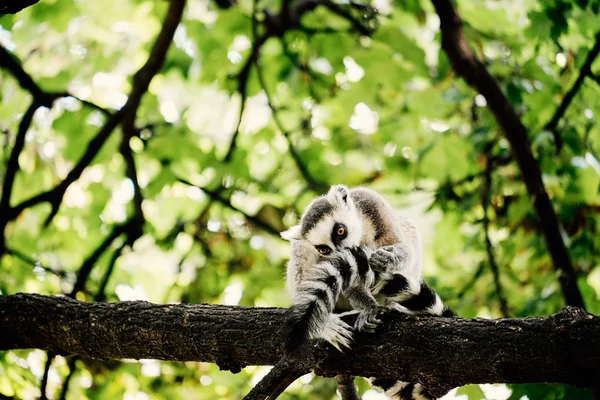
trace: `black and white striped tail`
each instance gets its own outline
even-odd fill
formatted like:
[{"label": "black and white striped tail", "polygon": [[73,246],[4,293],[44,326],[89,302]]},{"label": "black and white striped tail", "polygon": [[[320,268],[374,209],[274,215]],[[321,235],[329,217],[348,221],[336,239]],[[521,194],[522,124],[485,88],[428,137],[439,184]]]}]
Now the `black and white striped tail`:
[{"label": "black and white striped tail", "polygon": [[397,400],[435,400],[435,397],[431,396],[421,384],[417,383],[416,384],[397,381],[390,379],[385,379],[378,378],[371,380],[371,385],[381,388],[390,399]]},{"label": "black and white striped tail", "polygon": [[[401,312],[409,314],[433,315],[447,317],[453,317],[457,315],[450,309],[444,305],[439,295],[423,282],[419,283],[401,274],[393,274],[378,290],[379,294],[384,295],[388,300],[387,305]],[[436,398],[428,393],[427,389],[418,383],[412,383],[397,381],[390,379],[374,378],[371,382],[373,386],[380,387],[390,399],[399,400],[433,400]]]},{"label": "black and white striped tail", "polygon": [[449,317],[454,316],[454,313],[444,305],[439,295],[432,290],[425,282],[420,282],[414,279],[399,273],[395,273],[384,278],[377,288],[377,294],[382,295],[388,299],[388,305],[404,313],[411,314],[421,314],[442,316]]}]

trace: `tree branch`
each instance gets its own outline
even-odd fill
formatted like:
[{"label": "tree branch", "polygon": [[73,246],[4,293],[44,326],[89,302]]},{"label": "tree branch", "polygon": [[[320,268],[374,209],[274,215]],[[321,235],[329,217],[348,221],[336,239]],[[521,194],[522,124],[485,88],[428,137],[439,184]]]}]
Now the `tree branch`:
[{"label": "tree branch", "polygon": [[0,256],[6,249],[4,230],[9,220],[8,217],[11,209],[10,202],[14,180],[19,169],[19,164],[18,159],[24,147],[25,143],[26,134],[31,124],[35,111],[41,106],[38,102],[34,100],[29,107],[20,122],[15,142],[6,167],[6,171],[2,187],[2,195],[0,199]]},{"label": "tree branch", "polygon": [[244,400],[260,400],[275,399],[292,383],[298,378],[309,371],[309,367],[304,359],[298,363],[296,359],[290,359],[283,357],[268,373],[244,398]]},{"label": "tree branch", "polygon": [[492,174],[493,166],[490,153],[493,142],[487,146],[485,154],[485,170],[482,188],[481,203],[483,210],[483,226],[485,245],[489,264],[493,277],[495,291],[500,307],[501,315],[504,317],[509,317],[511,313],[500,282],[500,273],[494,252],[494,247],[489,236],[490,223],[488,207],[490,203],[492,184]]},{"label": "tree branch", "polygon": [[[374,376],[422,383],[438,393],[463,384],[496,382],[513,383],[558,382],[586,387],[595,386],[600,379],[598,364],[600,353],[600,318],[575,308],[568,307],[553,316],[494,320],[406,316],[391,311],[382,315],[384,322],[375,334],[360,334],[356,336],[354,349],[343,354],[327,346],[310,346],[315,362],[310,366],[317,375],[332,377],[339,374],[358,376]],[[161,305],[138,301],[111,303],[80,302],[66,297],[53,297],[30,294],[18,294],[0,298],[0,350],[37,348],[63,355],[77,355],[101,359],[148,358],[167,360],[212,362],[227,370],[237,371],[248,365],[276,365],[281,358],[279,336],[286,310],[274,308],[250,308],[213,305]]]},{"label": "tree branch", "polygon": [[[236,129],[233,134],[229,148],[224,158],[224,162],[229,162],[234,153],[247,97],[247,85],[250,71],[253,65],[258,65],[260,49],[270,37],[283,37],[285,33],[297,29],[305,29],[300,22],[302,16],[311,11],[320,5],[348,21],[354,30],[360,34],[369,36],[374,32],[376,20],[373,16],[377,14],[374,8],[351,2],[348,9],[328,0],[299,0],[294,2],[284,0],[281,11],[276,14],[272,14],[265,10],[264,14],[265,18],[261,25],[264,31],[261,35],[257,34],[259,26],[256,16],[256,1],[253,1],[252,20],[252,34],[254,39],[250,55],[237,75],[238,85],[238,90],[241,96],[241,104],[239,117]],[[359,17],[355,17],[350,10],[358,10]],[[365,25],[360,18],[364,19]]]},{"label": "tree branch", "polygon": [[559,222],[546,191],[542,180],[540,167],[532,153],[526,129],[512,106],[484,65],[477,59],[469,47],[462,28],[462,22],[451,0],[431,0],[440,19],[440,26],[442,34],[442,47],[449,58],[455,70],[470,85],[485,97],[490,108],[509,143],[529,194],[550,254],[555,268],[559,273],[559,280],[564,299],[568,305],[584,307],[583,299],[577,284],[577,278],[568,252],[560,232]]},{"label": "tree branch", "polygon": [[261,219],[255,216],[250,215],[246,213],[242,210],[233,205],[228,199],[224,198],[220,192],[208,189],[203,187],[199,187],[190,182],[186,180],[181,178],[177,178],[178,181],[187,185],[199,188],[210,197],[211,201],[214,201],[232,210],[240,213],[244,215],[245,219],[263,229],[271,234],[279,237],[280,233],[278,230]]},{"label": "tree branch", "polygon": [[311,189],[319,192],[324,190],[328,185],[312,177],[292,142],[290,133],[285,128],[278,114],[278,111],[273,103],[273,99],[267,87],[262,69],[258,62],[255,62],[255,66],[260,84],[264,91],[267,99],[267,103],[271,111],[273,119],[278,128],[286,139],[288,143],[290,154],[295,162],[296,165],[301,174]]},{"label": "tree branch", "polygon": [[565,113],[571,102],[581,87],[586,77],[592,76],[591,66],[600,52],[600,33],[597,33],[594,46],[589,52],[576,80],[563,99],[560,105],[555,112],[552,118],[548,123],[545,128],[553,133],[557,150],[560,151],[562,144],[562,138],[557,129],[558,123]]},{"label": "tree branch", "polygon": [[347,375],[339,375],[335,377],[338,384],[340,393],[342,400],[361,400],[358,394],[356,387],[354,383],[354,377]]},{"label": "tree branch", "polygon": [[0,0],[0,15],[7,14],[15,14],[20,11],[30,6],[37,4],[40,0]]},{"label": "tree branch", "polygon": [[164,62],[166,54],[182,16],[186,0],[171,0],[162,28],[154,44],[147,61],[133,77],[132,89],[125,105],[111,116],[98,133],[89,143],[85,152],[73,169],[68,173],[66,178],[54,188],[24,201],[13,208],[8,216],[9,220],[16,218],[24,209],[43,202],[51,202],[52,209],[45,223],[49,224],[58,211],[67,188],[78,179],[84,170],[93,160],[116,127],[120,124],[130,115],[135,115],[141,100],[154,76],[158,73]]}]

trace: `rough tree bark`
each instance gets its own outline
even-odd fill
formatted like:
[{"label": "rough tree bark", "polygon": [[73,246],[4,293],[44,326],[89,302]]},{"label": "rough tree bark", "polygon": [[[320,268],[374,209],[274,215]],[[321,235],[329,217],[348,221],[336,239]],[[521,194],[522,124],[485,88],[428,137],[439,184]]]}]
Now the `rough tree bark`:
[{"label": "rough tree bark", "polygon": [[[589,387],[596,385],[600,378],[600,318],[569,306],[553,316],[493,320],[428,317],[414,317],[393,313],[382,315],[385,322],[374,334],[357,335],[353,350],[342,354],[326,346],[310,346],[312,364],[309,368],[321,376],[347,375],[387,377],[425,384],[439,392],[468,383],[492,383],[557,382]],[[31,294],[18,294],[0,298],[0,350],[39,348],[63,355],[76,355],[104,359],[148,359],[214,362],[221,368],[235,372],[248,365],[275,365],[281,357],[279,349],[279,329],[283,321],[285,309],[273,308],[250,308],[213,305],[161,305],[138,301],[113,303],[80,302],[66,297],[54,297]]]}]

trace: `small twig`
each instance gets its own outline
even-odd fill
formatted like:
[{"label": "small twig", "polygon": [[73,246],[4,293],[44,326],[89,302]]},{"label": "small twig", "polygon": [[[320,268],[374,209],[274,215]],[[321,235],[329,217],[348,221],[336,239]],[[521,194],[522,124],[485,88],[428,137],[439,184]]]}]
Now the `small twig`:
[{"label": "small twig", "polygon": [[485,268],[485,265],[482,261],[473,275],[473,276],[458,292],[455,298],[462,299],[466,293],[470,290],[481,276],[482,275]]},{"label": "small twig", "polygon": [[358,394],[357,389],[354,383],[354,377],[347,375],[337,375],[336,380],[338,384],[339,390],[342,400],[362,400]]},{"label": "small twig", "polygon": [[56,355],[55,354],[51,352],[47,352],[47,359],[44,367],[44,371],[41,382],[40,387],[40,400],[48,400],[46,392],[48,381],[49,375],[49,371],[52,363]]},{"label": "small twig", "polygon": [[132,245],[126,241],[125,241],[113,253],[108,263],[108,266],[99,286],[96,294],[93,301],[102,302],[106,300],[106,288],[113,272],[117,260],[126,246]]},{"label": "small twig", "polygon": [[484,177],[482,185],[481,203],[483,210],[483,227],[486,250],[490,267],[492,273],[496,295],[498,299],[501,313],[503,317],[509,317],[511,313],[500,282],[499,269],[494,252],[494,248],[489,235],[490,222],[488,208],[490,202],[492,183],[492,163],[489,152],[490,152],[492,144],[490,144],[486,150],[486,161]]},{"label": "small twig", "polygon": [[248,214],[231,204],[229,200],[224,198],[219,192],[208,189],[207,188],[199,187],[186,180],[181,178],[177,178],[178,181],[187,185],[199,188],[209,196],[212,200],[217,202],[225,206],[230,209],[240,213],[249,221],[263,229],[268,232],[276,236],[280,236],[280,232],[276,229],[260,219],[260,218]]},{"label": "small twig", "polygon": [[[241,98],[241,102],[237,125],[232,137],[229,148],[224,158],[224,162],[229,162],[236,148],[236,141],[239,134],[245,108],[247,96],[247,84],[251,68],[259,55],[260,47],[265,43],[269,36],[265,34],[255,39],[249,56],[241,70],[237,75],[238,83],[238,88]],[[255,24],[253,21],[253,27]]]},{"label": "small twig", "polygon": [[[371,36],[374,31],[374,27],[366,26],[364,25],[350,12],[336,3],[329,0],[322,0],[321,3],[332,12],[347,20],[358,33],[365,36]],[[356,9],[356,2],[351,5]],[[362,10],[361,13],[364,14],[366,10]],[[375,10],[368,8],[373,13]]]},{"label": "small twig", "polygon": [[255,62],[255,66],[260,84],[264,92],[267,99],[267,103],[271,111],[274,120],[278,128],[282,133],[288,143],[290,153],[295,162],[298,169],[305,180],[311,189],[319,192],[324,190],[329,186],[312,177],[294,146],[292,142],[290,133],[285,128],[279,116],[278,111],[274,105],[270,91],[268,90],[262,69],[257,59]]},{"label": "small twig", "polygon": [[74,299],[77,293],[83,290],[91,272],[97,261],[118,237],[129,230],[136,230],[136,225],[135,220],[132,219],[123,224],[114,226],[112,230],[109,234],[88,257],[84,261],[79,269],[75,283],[71,291],[67,296]]},{"label": "small twig", "polygon": [[65,271],[60,270],[56,270],[47,266],[43,265],[40,261],[31,258],[24,253],[15,249],[6,247],[6,253],[10,255],[14,256],[27,263],[35,267],[36,268],[40,268],[47,272],[57,276],[63,279],[68,278],[69,274]]},{"label": "small twig", "polygon": [[14,179],[19,169],[19,164],[18,159],[24,147],[25,143],[26,134],[32,122],[34,113],[41,106],[38,102],[34,100],[29,107],[20,122],[17,136],[6,167],[6,171],[2,188],[2,196],[0,200],[0,256],[5,250],[5,238],[4,234],[5,228],[9,220],[10,208],[10,200],[12,192]]},{"label": "small twig", "polygon": [[588,54],[581,68],[578,76],[572,87],[568,91],[551,119],[546,126],[545,129],[552,132],[554,136],[556,149],[560,151],[563,143],[562,138],[557,129],[559,122],[565,113],[570,104],[581,87],[586,77],[594,77],[591,71],[591,67],[600,52],[600,33],[597,33],[595,37],[596,42]]},{"label": "small twig", "polygon": [[79,357],[77,356],[73,356],[68,360],[67,364],[69,371],[63,383],[60,394],[59,399],[60,400],[65,400],[68,392],[70,382],[77,368],[76,367],[76,362],[78,361]]},{"label": "small twig", "polygon": [[125,161],[126,167],[126,175],[132,183],[134,190],[134,196],[133,200],[134,208],[134,217],[140,224],[144,224],[145,219],[142,206],[143,204],[143,196],[140,184],[139,183],[135,161],[130,144],[130,140],[136,135],[136,130],[134,126],[135,114],[132,113],[125,118],[123,122],[123,135],[119,150]]},{"label": "small twig", "polygon": [[25,71],[16,57],[4,47],[0,45],[0,66],[10,71],[23,89],[27,90],[36,98],[42,97],[44,93],[31,77]]}]

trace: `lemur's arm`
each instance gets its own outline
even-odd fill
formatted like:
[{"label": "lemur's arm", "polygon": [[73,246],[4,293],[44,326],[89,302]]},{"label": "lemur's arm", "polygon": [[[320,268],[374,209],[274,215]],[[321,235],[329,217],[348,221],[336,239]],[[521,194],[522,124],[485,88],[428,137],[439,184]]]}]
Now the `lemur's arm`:
[{"label": "lemur's arm", "polygon": [[302,277],[295,289],[293,295],[294,304],[288,311],[284,331],[286,343],[285,350],[289,353],[302,343],[308,339],[324,339],[341,351],[342,347],[349,347],[352,336],[352,328],[333,313],[334,307],[342,288],[344,281],[340,273],[339,264],[345,262],[339,258],[321,259],[315,265],[302,271]]},{"label": "lemur's arm", "polygon": [[[352,278],[349,282],[345,279],[345,285],[343,288],[343,293],[353,309],[359,311],[359,313],[353,328],[359,331],[373,332],[378,324],[381,322],[377,317],[378,309],[378,304],[370,289],[375,283],[375,273],[371,268],[369,264],[369,257],[370,249],[366,248],[353,248],[346,251],[346,264],[350,270]],[[345,275],[346,271],[341,270],[342,275]]]}]

